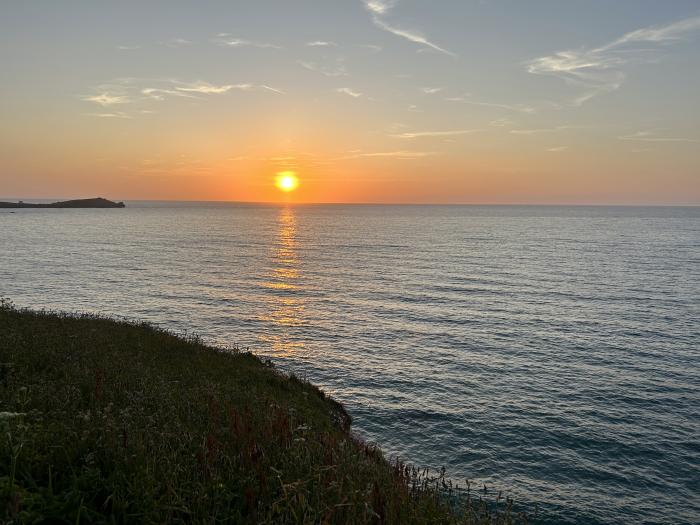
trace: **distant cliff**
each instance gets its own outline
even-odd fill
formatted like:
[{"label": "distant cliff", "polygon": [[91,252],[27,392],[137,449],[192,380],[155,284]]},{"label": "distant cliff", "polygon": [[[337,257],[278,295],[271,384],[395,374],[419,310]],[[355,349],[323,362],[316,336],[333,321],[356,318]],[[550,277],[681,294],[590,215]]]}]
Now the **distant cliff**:
[{"label": "distant cliff", "polygon": [[51,203],[27,203],[20,201],[16,203],[12,202],[0,202],[0,208],[124,208],[125,204],[122,202],[115,202],[102,198],[93,198],[91,199],[83,199],[62,201]]}]

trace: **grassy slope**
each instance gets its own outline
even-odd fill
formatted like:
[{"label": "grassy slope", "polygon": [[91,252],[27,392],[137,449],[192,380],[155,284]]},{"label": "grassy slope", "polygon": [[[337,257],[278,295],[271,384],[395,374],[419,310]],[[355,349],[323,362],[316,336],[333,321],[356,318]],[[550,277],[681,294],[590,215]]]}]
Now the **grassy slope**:
[{"label": "grassy slope", "polygon": [[88,316],[67,316],[14,310],[4,303],[0,313],[0,522],[31,522],[50,517],[61,523],[91,522],[362,523],[464,523],[508,521],[507,516],[493,517],[483,507],[463,501],[463,510],[448,509],[437,491],[443,480],[420,477],[414,469],[385,462],[380,451],[353,438],[348,431],[350,421],[343,408],[310,384],[282,374],[250,354],[218,351],[191,339],[177,337],[156,329]]}]

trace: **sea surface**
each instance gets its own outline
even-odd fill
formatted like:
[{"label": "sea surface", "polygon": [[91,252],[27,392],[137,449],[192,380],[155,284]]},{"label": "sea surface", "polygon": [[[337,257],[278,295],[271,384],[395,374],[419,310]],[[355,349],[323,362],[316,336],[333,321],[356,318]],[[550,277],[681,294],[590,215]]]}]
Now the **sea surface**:
[{"label": "sea surface", "polygon": [[306,206],[127,202],[127,208],[98,210],[40,209],[0,210],[0,294],[22,307],[94,312],[148,321],[176,332],[194,331],[213,344],[246,348],[315,383],[343,403],[354,418],[354,431],[392,455],[435,469],[444,466],[455,481],[469,480],[492,498],[500,489],[543,523],[700,523],[700,208],[320,205]]}]

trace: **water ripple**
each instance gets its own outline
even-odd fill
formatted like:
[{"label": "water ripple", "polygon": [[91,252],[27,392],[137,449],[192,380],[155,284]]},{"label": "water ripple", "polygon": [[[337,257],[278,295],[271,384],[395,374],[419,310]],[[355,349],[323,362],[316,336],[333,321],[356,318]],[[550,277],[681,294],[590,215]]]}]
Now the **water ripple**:
[{"label": "water ripple", "polygon": [[312,380],[344,403],[354,417],[356,431],[391,453],[433,468],[445,465],[455,479],[468,478],[514,496],[523,509],[538,505],[541,523],[700,523],[700,322],[700,210],[696,208],[309,206],[292,208],[248,205],[154,206],[129,202],[125,210],[24,210],[0,216],[0,296],[11,297],[19,306],[96,312],[145,320],[176,331],[193,330],[215,344],[247,347]]}]

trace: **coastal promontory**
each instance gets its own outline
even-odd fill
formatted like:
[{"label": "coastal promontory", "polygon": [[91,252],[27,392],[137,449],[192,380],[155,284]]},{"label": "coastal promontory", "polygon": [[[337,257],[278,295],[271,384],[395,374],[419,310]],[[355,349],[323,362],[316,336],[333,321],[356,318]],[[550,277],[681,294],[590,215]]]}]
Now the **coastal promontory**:
[{"label": "coastal promontory", "polygon": [[95,198],[60,201],[50,203],[27,203],[22,201],[14,202],[0,202],[0,208],[125,208],[124,202],[115,202],[99,197]]},{"label": "coastal promontory", "polygon": [[485,502],[457,489],[442,471],[429,471],[386,459],[380,449],[350,432],[350,418],[343,406],[312,385],[244,351],[209,347],[194,336],[175,336],[156,327],[82,314],[62,314],[15,309],[8,300],[0,301],[0,523],[171,523],[395,525],[424,524],[509,524],[518,520],[507,502]]}]

